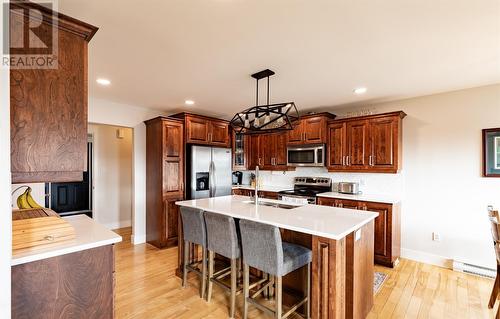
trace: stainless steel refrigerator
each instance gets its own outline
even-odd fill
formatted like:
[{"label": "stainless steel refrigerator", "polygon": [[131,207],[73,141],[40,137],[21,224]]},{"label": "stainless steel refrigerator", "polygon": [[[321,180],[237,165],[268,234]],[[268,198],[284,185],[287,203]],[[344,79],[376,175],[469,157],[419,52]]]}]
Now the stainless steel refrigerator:
[{"label": "stainless steel refrigerator", "polygon": [[201,146],[193,146],[188,147],[187,179],[188,185],[187,184],[188,198],[191,199],[204,198],[222,196],[231,194],[232,184],[232,156],[230,148],[224,148]]}]

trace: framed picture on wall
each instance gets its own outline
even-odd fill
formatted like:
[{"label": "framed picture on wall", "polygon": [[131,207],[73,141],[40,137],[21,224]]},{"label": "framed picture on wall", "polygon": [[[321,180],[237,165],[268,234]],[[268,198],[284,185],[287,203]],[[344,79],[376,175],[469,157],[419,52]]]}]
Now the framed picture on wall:
[{"label": "framed picture on wall", "polygon": [[500,128],[495,128],[491,129],[483,129],[482,133],[483,139],[483,175],[486,177],[500,177]]}]

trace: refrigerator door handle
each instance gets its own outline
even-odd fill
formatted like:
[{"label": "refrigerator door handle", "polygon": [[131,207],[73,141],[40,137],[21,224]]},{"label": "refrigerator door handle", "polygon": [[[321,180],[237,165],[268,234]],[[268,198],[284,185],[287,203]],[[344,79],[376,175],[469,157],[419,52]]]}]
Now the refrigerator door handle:
[{"label": "refrigerator door handle", "polygon": [[209,197],[214,197],[215,191],[215,184],[214,168],[214,164],[212,160],[209,165]]},{"label": "refrigerator door handle", "polygon": [[212,169],[213,185],[213,189],[212,193],[213,193],[212,197],[215,197],[216,195],[217,188],[216,177],[216,167],[215,162],[212,161],[213,168]]}]

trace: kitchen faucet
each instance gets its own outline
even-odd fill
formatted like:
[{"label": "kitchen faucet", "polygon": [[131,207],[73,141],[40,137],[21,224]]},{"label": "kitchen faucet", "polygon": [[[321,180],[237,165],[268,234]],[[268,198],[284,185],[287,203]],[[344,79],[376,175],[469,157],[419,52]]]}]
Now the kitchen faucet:
[{"label": "kitchen faucet", "polygon": [[259,166],[256,166],[255,171],[255,191],[254,204],[257,205],[258,205],[258,201],[259,181]]}]

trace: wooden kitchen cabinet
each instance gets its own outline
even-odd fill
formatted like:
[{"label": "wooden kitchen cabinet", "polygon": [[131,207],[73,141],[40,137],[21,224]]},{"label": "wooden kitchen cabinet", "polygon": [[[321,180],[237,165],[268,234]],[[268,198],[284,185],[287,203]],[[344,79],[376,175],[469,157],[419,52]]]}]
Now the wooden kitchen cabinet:
[{"label": "wooden kitchen cabinet", "polygon": [[[37,35],[45,44],[52,40],[57,41],[57,50],[51,58],[56,61],[55,68],[17,68],[11,65],[10,72],[11,151],[12,183],[81,181],[87,166],[87,94],[88,70],[87,63],[88,43],[99,28],[61,14],[56,14],[51,10],[31,2],[18,2],[10,2],[10,43],[22,43],[29,25],[39,25]],[[31,48],[23,48],[11,47],[10,51],[11,57],[26,56]],[[38,15],[29,15],[29,10],[40,13],[43,23],[38,22]],[[50,39],[53,28],[57,28],[57,39]]]},{"label": "wooden kitchen cabinet", "polygon": [[107,245],[16,265],[11,267],[12,282],[11,287],[11,304],[12,312],[11,319],[29,318],[51,319],[56,318],[95,318],[110,319],[114,318],[114,291],[115,284],[114,245]]},{"label": "wooden kitchen cabinet", "polygon": [[393,204],[372,202],[360,201],[326,197],[318,197],[318,204],[321,205],[369,211],[378,212],[379,216],[375,219],[374,228],[374,254],[375,262],[382,265],[390,267],[394,267],[400,255],[401,228],[400,223],[400,203]]},{"label": "wooden kitchen cabinet", "polygon": [[287,154],[286,143],[287,137],[286,133],[272,133],[270,134],[266,134],[250,135],[250,157],[248,170],[249,169],[253,170],[258,165],[261,170],[291,170],[295,168],[287,166]]},{"label": "wooden kitchen cabinet", "polygon": [[236,133],[233,129],[232,134],[232,165],[233,171],[238,170],[247,170],[249,163],[248,164],[249,156],[249,136],[240,133]]},{"label": "wooden kitchen cabinet", "polygon": [[229,122],[222,120],[199,115],[184,112],[172,115],[171,117],[182,119],[185,123],[185,135],[186,143],[224,147],[231,147],[231,144]]},{"label": "wooden kitchen cabinet", "polygon": [[184,199],[184,125],[182,120],[164,117],[157,117],[146,122],[146,191],[146,238],[147,242],[159,248],[176,246],[178,241],[178,207],[174,202]]},{"label": "wooden kitchen cabinet", "polygon": [[301,116],[299,121],[294,128],[294,129],[288,132],[288,137],[287,144],[292,145],[319,144],[327,143],[327,121],[335,118],[334,114],[325,112],[314,114]]},{"label": "wooden kitchen cabinet", "polygon": [[354,118],[330,121],[328,125],[328,143],[329,153],[327,167],[329,171],[365,172],[384,173],[397,173],[401,169],[402,153],[402,120],[406,115],[403,111]]},{"label": "wooden kitchen cabinet", "polygon": [[[233,195],[252,196],[254,196],[255,191],[250,189],[237,188],[232,190]],[[278,199],[279,196],[277,192],[267,191],[259,191],[259,197],[263,198],[272,199]]]}]

